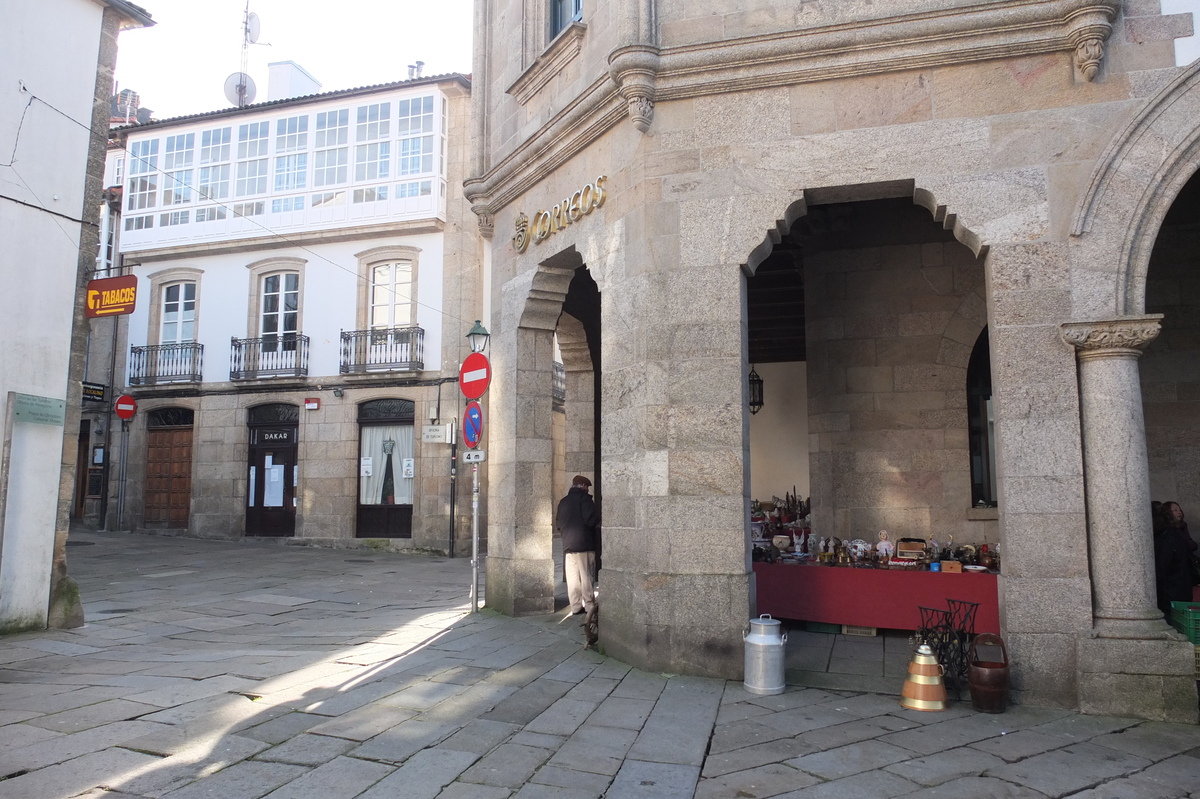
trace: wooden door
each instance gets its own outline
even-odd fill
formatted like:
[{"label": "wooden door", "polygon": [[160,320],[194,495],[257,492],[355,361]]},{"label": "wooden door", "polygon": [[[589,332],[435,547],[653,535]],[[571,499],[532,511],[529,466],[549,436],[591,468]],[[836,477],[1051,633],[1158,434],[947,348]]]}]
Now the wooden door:
[{"label": "wooden door", "polygon": [[176,528],[186,528],[189,524],[193,427],[179,427],[149,428],[148,433],[147,473],[145,488],[144,523],[148,526]]}]

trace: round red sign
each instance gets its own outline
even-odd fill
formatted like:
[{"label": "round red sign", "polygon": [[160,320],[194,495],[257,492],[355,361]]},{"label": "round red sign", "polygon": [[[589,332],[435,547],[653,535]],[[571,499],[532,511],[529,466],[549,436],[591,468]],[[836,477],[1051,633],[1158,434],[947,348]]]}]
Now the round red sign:
[{"label": "round red sign", "polygon": [[463,361],[460,371],[459,382],[461,391],[466,398],[472,400],[479,399],[487,390],[490,383],[491,373],[490,363],[483,353],[472,353]]},{"label": "round red sign", "polygon": [[136,412],[137,408],[137,404],[134,398],[129,395],[122,395],[117,399],[114,409],[115,413],[120,419],[125,420],[132,419]]}]

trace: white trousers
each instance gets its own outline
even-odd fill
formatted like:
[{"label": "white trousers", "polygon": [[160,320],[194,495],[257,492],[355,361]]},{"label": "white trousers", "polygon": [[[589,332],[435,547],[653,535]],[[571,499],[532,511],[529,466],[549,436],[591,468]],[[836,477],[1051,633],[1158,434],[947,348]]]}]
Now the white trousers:
[{"label": "white trousers", "polygon": [[568,590],[569,606],[572,613],[577,612],[581,609],[591,611],[595,603],[595,593],[593,579],[595,568],[595,552],[586,552],[566,553],[565,558],[565,567]]}]

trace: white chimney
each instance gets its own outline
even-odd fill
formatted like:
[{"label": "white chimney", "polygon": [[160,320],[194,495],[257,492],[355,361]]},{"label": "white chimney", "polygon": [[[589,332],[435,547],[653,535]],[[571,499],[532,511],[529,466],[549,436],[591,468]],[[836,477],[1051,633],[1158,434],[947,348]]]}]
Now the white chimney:
[{"label": "white chimney", "polygon": [[268,101],[286,99],[316,94],[320,89],[322,84],[318,81],[299,65],[292,61],[268,63],[269,72],[268,79]]}]

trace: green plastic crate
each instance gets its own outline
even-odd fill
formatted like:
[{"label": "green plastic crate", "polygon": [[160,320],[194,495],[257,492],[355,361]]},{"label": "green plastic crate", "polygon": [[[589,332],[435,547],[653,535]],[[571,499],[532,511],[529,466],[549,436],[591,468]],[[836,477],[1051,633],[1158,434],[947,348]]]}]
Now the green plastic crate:
[{"label": "green plastic crate", "polygon": [[806,631],[819,633],[834,634],[840,634],[842,631],[840,624],[818,622],[812,621],[805,621],[804,625]]},{"label": "green plastic crate", "polygon": [[1200,602],[1181,602],[1177,601],[1172,603],[1169,623],[1187,637],[1193,644],[1200,645]]}]

